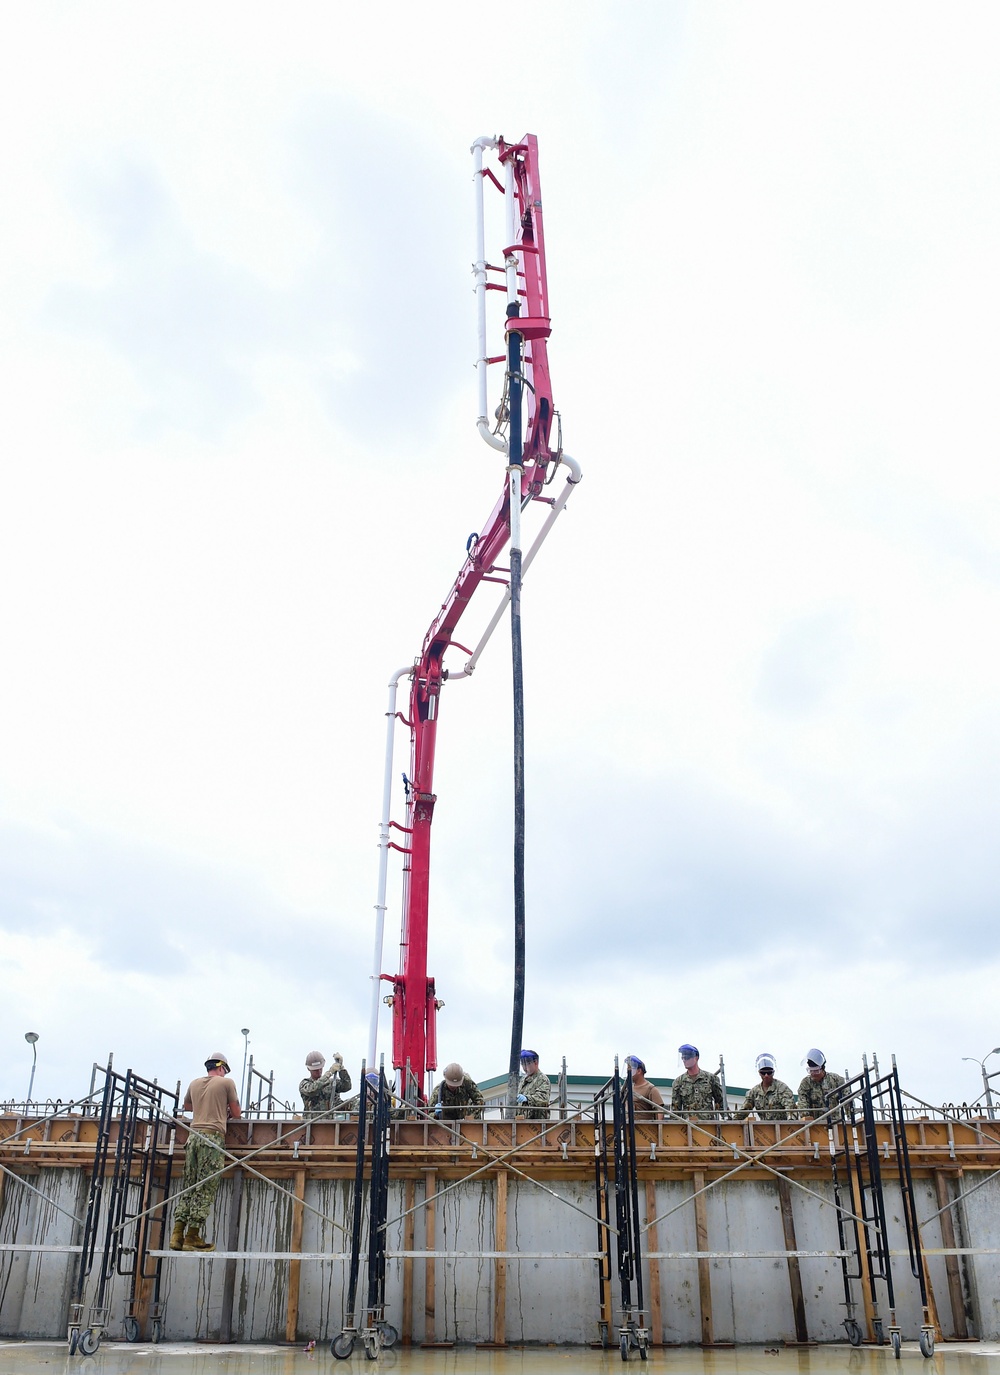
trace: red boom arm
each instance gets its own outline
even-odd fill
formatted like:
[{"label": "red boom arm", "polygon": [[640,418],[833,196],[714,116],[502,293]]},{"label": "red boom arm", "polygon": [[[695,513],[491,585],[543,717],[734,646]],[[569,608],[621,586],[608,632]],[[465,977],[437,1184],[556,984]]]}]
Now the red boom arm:
[{"label": "red boom arm", "polygon": [[[428,908],[431,828],[436,798],[432,788],[440,689],[448,674],[441,664],[464,611],[484,577],[492,575],[510,536],[509,487],[505,477],[504,489],[424,639],[423,648],[412,674],[408,722],[411,733],[411,755],[407,807],[408,851],[404,880],[400,972],[390,977],[393,984],[393,1066],[408,1072],[402,1086],[407,1097],[425,1092],[427,1071],[437,1068],[435,983],[427,974]],[[516,255],[522,315],[507,320],[507,329],[520,333],[524,341],[523,374],[529,386],[521,484],[522,505],[540,494],[553,455],[549,442],[553,414],[546,342],[550,332],[536,137],[527,134],[518,144],[497,143],[501,163],[512,168],[517,219],[515,244],[505,246],[505,255]]]}]

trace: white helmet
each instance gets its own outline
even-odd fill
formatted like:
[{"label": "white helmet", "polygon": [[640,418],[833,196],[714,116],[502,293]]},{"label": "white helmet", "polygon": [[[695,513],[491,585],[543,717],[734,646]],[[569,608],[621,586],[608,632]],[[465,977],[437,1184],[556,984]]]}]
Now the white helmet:
[{"label": "white helmet", "polygon": [[762,1069],[768,1068],[773,1071],[776,1067],[775,1059],[773,1055],[765,1052],[758,1055],[755,1062],[755,1066],[759,1073]]},{"label": "white helmet", "polygon": [[810,1068],[824,1068],[826,1063],[826,1058],[823,1052],[816,1048],[812,1048],[807,1051],[806,1056],[801,1063],[803,1067]]}]

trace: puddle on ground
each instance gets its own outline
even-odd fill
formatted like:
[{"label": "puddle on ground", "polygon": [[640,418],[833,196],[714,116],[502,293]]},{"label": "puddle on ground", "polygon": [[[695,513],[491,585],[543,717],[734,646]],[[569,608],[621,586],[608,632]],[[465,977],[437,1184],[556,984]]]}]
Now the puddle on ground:
[{"label": "puddle on ground", "polygon": [[[348,1360],[335,1360],[327,1343],[310,1351],[297,1347],[103,1343],[93,1357],[69,1356],[65,1343],[0,1341],[0,1375],[307,1375],[386,1370],[398,1375],[555,1375],[562,1372],[584,1375],[609,1375],[624,1368],[618,1351],[599,1351],[577,1347],[537,1347],[484,1350],[464,1346],[447,1349],[399,1348],[383,1352],[375,1363],[367,1360],[360,1342]],[[711,1351],[694,1348],[653,1348],[644,1364],[634,1353],[628,1363],[634,1370],[656,1368],[670,1375],[907,1375],[960,1375],[1000,1375],[1000,1343],[940,1344],[930,1360],[924,1360],[916,1343],[905,1343],[898,1363],[889,1348],[852,1348],[835,1344],[806,1349],[749,1347]]]}]

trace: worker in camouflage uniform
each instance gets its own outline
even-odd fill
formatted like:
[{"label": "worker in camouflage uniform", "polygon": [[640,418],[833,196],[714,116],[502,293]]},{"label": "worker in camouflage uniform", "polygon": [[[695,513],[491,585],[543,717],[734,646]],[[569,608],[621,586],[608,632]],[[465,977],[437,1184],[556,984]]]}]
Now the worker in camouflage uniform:
[{"label": "worker in camouflage uniform", "polygon": [[303,1101],[303,1116],[307,1118],[324,1115],[341,1106],[341,1093],[349,1092],[352,1086],[350,1075],[344,1067],[342,1056],[336,1052],[332,1056],[330,1069],[324,1074],[325,1059],[319,1051],[311,1051],[306,1055],[305,1064],[310,1074],[300,1082],[299,1091]]},{"label": "worker in camouflage uniform", "polygon": [[674,1079],[671,1098],[671,1108],[673,1112],[696,1119],[711,1119],[723,1110],[724,1104],[722,1090],[717,1076],[700,1069],[698,1048],[689,1044],[685,1044],[678,1048],[685,1072]]},{"label": "worker in camouflage uniform", "polygon": [[175,1211],[170,1246],[172,1250],[213,1251],[215,1246],[204,1239],[202,1232],[217,1191],[221,1174],[226,1162],[224,1148],[228,1120],[241,1118],[241,1109],[235,1084],[231,1078],[228,1060],[222,1053],[215,1053],[205,1061],[206,1075],[192,1081],[185,1096],[183,1110],[193,1115],[186,1146],[183,1186]]},{"label": "worker in camouflage uniform", "polygon": [[757,1056],[756,1067],[760,1077],[760,1083],[750,1088],[741,1107],[736,1114],[737,1119],[746,1118],[752,1111],[762,1120],[786,1120],[793,1114],[795,1095],[788,1085],[775,1078],[775,1059],[770,1053],[763,1053]]},{"label": "worker in camouflage uniform", "polygon": [[481,1117],[485,1100],[475,1081],[465,1072],[459,1063],[451,1063],[444,1068],[442,1082],[435,1087],[428,1102],[428,1109],[437,1119],[456,1120]]},{"label": "worker in camouflage uniform", "polygon": [[515,1115],[520,1118],[537,1119],[548,1119],[551,1087],[548,1077],[540,1071],[538,1052],[528,1049],[522,1049],[520,1053],[521,1072],[516,1099]]},{"label": "worker in camouflage uniform", "polygon": [[841,1076],[826,1069],[826,1058],[822,1051],[816,1048],[811,1048],[802,1064],[807,1068],[807,1074],[801,1081],[798,1092],[798,1104],[800,1117],[812,1118],[823,1116],[833,1104],[836,1098],[836,1090],[844,1085],[845,1079]]}]

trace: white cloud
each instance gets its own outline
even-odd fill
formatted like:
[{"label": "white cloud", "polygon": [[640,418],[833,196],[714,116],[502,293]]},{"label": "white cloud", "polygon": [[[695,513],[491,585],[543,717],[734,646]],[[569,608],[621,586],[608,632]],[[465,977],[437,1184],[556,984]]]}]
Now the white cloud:
[{"label": "white cloud", "polygon": [[[673,1045],[691,1035],[740,1066],[766,1042],[785,1067],[818,1037],[837,1061],[889,1050],[933,1098],[958,1098],[960,1056],[997,1042],[983,980],[995,964],[997,601],[997,359],[996,12],[980,5],[947,16],[926,5],[754,11],[687,5],[621,11],[599,4],[542,6],[530,19],[539,66],[498,62],[459,7],[344,12],[306,3],[279,23],[265,6],[22,10],[0,57],[0,113],[21,132],[0,153],[9,210],[0,233],[3,507],[0,517],[4,865],[0,921],[17,992],[7,1011],[38,1029],[48,1094],[70,1092],[111,1045],[149,1076],[187,1078],[212,1040],[234,1053],[243,1024],[290,1094],[313,1043],[360,1061],[365,1037],[386,678],[413,655],[503,477],[474,434],[470,141],[480,132],[539,133],[554,327],[551,354],[556,400],[586,479],[531,572],[525,592],[529,801],[529,1017],[540,1041],[582,1070],[639,1045],[653,1071],[672,1073]],[[509,679],[502,631],[473,680],[446,688],[439,742],[430,960],[443,997],[442,1044],[484,1076],[504,1066],[509,1009]],[[197,932],[215,926],[209,975],[196,967]],[[929,1037],[928,1005],[952,1019],[948,1035]]]}]

